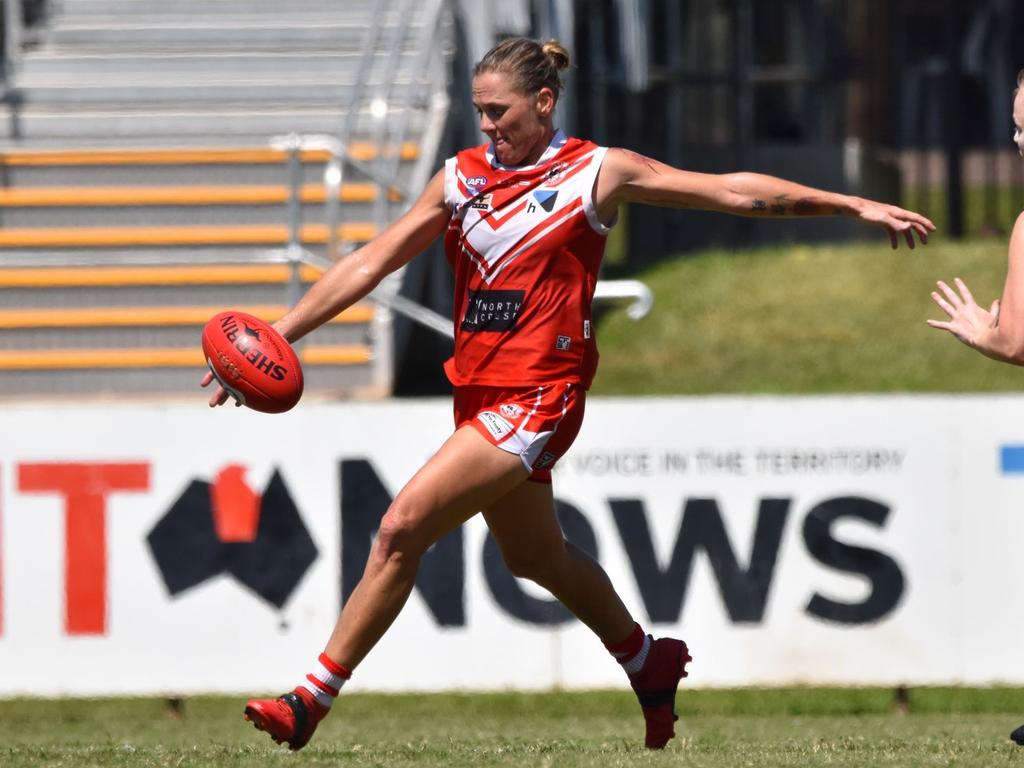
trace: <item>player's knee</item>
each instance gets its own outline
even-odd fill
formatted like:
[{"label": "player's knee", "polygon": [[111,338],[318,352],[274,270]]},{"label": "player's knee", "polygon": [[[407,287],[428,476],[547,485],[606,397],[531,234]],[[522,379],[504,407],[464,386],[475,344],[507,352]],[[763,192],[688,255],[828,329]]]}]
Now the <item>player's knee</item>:
[{"label": "player's knee", "polygon": [[381,520],[374,548],[376,557],[384,561],[402,565],[415,565],[429,546],[429,542],[425,542],[420,525],[416,524],[417,517],[400,504],[393,503]]}]

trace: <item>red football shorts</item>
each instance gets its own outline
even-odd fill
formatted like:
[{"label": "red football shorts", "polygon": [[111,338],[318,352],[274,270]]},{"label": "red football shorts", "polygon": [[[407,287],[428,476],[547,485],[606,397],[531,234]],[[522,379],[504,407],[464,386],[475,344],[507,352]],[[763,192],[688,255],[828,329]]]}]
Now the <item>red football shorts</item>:
[{"label": "red football shorts", "polygon": [[584,414],[585,392],[578,384],[560,383],[533,387],[508,389],[486,386],[456,386],[454,397],[454,413],[456,428],[469,424],[494,445],[503,450],[518,455],[531,473],[529,480],[551,483],[551,469],[570,447],[579,432]]}]

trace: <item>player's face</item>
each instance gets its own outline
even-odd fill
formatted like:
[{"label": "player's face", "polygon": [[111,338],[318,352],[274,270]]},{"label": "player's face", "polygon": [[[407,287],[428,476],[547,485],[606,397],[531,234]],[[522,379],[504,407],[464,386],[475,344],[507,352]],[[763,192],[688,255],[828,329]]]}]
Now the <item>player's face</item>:
[{"label": "player's face", "polygon": [[482,72],[474,78],[472,90],[474,106],[479,116],[481,131],[491,140],[498,161],[504,165],[529,165],[537,161],[550,142],[552,127],[551,116],[554,106],[554,99],[551,90],[543,87],[538,94],[528,95],[522,94],[513,89],[508,79],[504,74],[496,72]]},{"label": "player's face", "polygon": [[1014,130],[1013,139],[1022,157],[1024,157],[1024,88],[1018,88],[1014,97],[1012,114],[1014,125]]}]

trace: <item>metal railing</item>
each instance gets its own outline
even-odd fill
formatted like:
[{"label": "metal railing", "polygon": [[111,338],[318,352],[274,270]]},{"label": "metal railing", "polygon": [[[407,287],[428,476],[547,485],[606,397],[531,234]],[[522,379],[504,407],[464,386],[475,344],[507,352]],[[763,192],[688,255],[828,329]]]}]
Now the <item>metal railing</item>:
[{"label": "metal railing", "polygon": [[0,0],[3,5],[4,34],[3,39],[3,70],[0,84],[5,87],[19,67],[24,35],[24,20],[22,10],[21,0]]},{"label": "metal railing", "polygon": [[[339,136],[291,134],[272,138],[271,146],[289,152],[289,228],[291,240],[284,253],[292,268],[288,300],[293,305],[301,296],[300,268],[305,264],[327,271],[350,247],[338,239],[341,214],[339,194],[347,168],[353,168],[376,183],[380,190],[374,201],[374,222],[379,233],[391,222],[390,205],[397,191],[403,205],[407,206],[432,175],[443,136],[449,106],[446,75],[438,66],[438,56],[443,60],[442,29],[446,14],[451,11],[449,0],[399,0],[394,24],[385,33],[383,21],[394,8],[389,0],[379,3],[366,32],[356,77]],[[373,360],[375,383],[383,388],[390,386],[392,375],[392,311],[449,339],[454,336],[453,320],[400,294],[400,273],[386,277],[368,297],[378,306],[372,328]],[[324,218],[328,233],[326,255],[318,255],[303,246],[300,239],[301,221],[300,188],[302,183],[301,154],[312,149],[328,153],[323,176],[325,191]],[[378,89],[369,96],[367,109],[373,121],[371,143],[379,149],[374,162],[360,162],[348,149],[366,95],[376,51],[390,51]],[[598,281],[595,301],[628,301],[627,315],[635,321],[645,316],[654,304],[650,288],[637,280]],[[410,184],[404,185],[397,181],[402,146],[406,140],[412,111],[424,109],[429,116],[420,138],[419,158]],[[398,66],[417,6],[425,20],[414,42],[415,59],[409,85],[397,98]]]}]

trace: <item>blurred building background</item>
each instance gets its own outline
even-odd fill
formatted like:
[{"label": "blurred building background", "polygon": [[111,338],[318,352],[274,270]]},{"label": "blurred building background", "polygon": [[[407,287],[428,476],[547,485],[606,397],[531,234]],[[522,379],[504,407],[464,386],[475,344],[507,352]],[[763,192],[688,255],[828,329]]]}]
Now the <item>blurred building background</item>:
[{"label": "blurred building background", "polygon": [[[711,172],[752,170],[782,175],[808,184],[899,203],[930,215],[949,236],[1006,232],[1024,203],[1024,174],[1012,143],[1011,94],[1024,59],[1024,9],[1014,0],[436,0],[296,0],[287,4],[265,0],[5,0],[3,89],[0,114],[0,350],[0,394],[148,393],[154,365],[168,393],[192,386],[200,321],[225,305],[249,307],[273,317],[336,256],[363,243],[399,214],[446,155],[482,139],[467,95],[472,65],[493,44],[509,34],[561,39],[576,57],[560,109],[566,129],[606,145],[621,145],[688,169]],[[434,393],[447,389],[438,364],[451,350],[443,329],[451,310],[451,282],[440,252],[418,260],[303,353],[313,390],[336,396]],[[834,241],[864,234],[849,221],[775,222],[639,207],[626,211],[609,258],[608,275],[623,275],[669,255],[711,246],[740,247],[783,241]]]},{"label": "blurred building background", "polygon": [[[684,168],[711,172],[751,169],[793,177],[810,184],[902,201],[944,221],[948,234],[1005,230],[1021,209],[1021,168],[1012,142],[1011,94],[1024,59],[1024,6],[1011,0],[580,0],[576,2],[523,2],[520,13],[493,18],[503,33],[569,37],[577,59],[566,117],[572,129],[603,144],[626,146]],[[638,208],[631,212],[629,260],[638,262],[715,243],[739,246],[774,240],[835,239],[856,231],[835,220],[789,226]],[[979,197],[967,207],[967,186]]]}]

